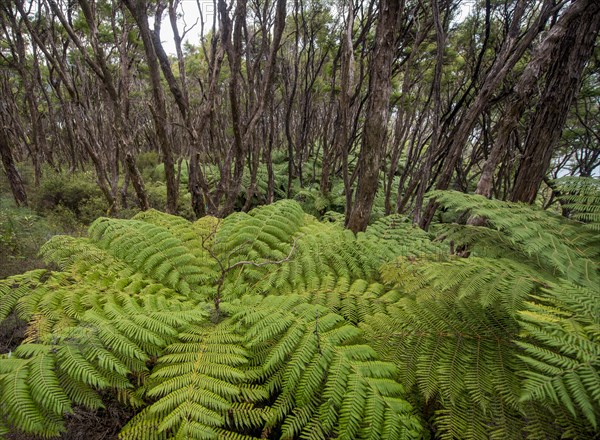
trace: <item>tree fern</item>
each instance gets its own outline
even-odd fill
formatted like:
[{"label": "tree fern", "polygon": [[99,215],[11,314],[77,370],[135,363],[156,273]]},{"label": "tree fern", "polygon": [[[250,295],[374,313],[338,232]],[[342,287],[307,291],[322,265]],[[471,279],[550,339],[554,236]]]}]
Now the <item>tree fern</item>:
[{"label": "tree fern", "polygon": [[72,403],[81,404],[93,408],[101,407],[102,403],[93,390],[106,387],[121,388],[129,387],[126,375],[129,371],[111,352],[90,342],[79,334],[75,337],[69,333],[66,337],[57,338],[54,344],[23,344],[11,355],[0,359],[0,392],[3,397],[5,415],[12,424],[19,428],[36,434],[55,435],[64,430],[62,415],[71,412]]},{"label": "tree fern", "polygon": [[597,423],[598,357],[597,321],[598,250],[591,245],[598,239],[579,225],[555,214],[518,204],[510,204],[452,192],[433,194],[458,220],[465,212],[485,219],[487,226],[474,226],[455,224],[438,226],[435,230],[442,237],[467,246],[471,254],[469,258],[442,258],[438,255],[402,258],[382,269],[382,280],[406,292],[406,296],[361,324],[381,357],[399,364],[406,387],[415,387],[426,405],[434,409],[434,428],[442,438],[519,438],[523,436],[550,438],[563,430],[574,436],[588,436]]},{"label": "tree fern", "polygon": [[115,257],[127,263],[137,270],[185,295],[190,295],[195,288],[205,279],[206,275],[200,268],[201,264],[195,256],[183,245],[182,241],[166,228],[137,220],[124,220],[100,218],[90,226],[90,236],[97,246],[108,251]]},{"label": "tree fern", "polygon": [[586,226],[595,231],[600,233],[600,181],[596,178],[583,178],[563,177],[553,182],[558,193],[558,198],[562,207],[568,214],[570,218],[584,222],[587,224]]},{"label": "tree fern", "polygon": [[241,396],[240,385],[244,382],[245,374],[238,368],[247,362],[247,354],[241,343],[243,339],[224,325],[220,325],[218,329],[206,328],[199,328],[180,335],[180,341],[166,347],[163,355],[159,358],[151,376],[147,388],[147,397],[158,400],[148,407],[125,427],[122,433],[122,438],[160,438],[164,435],[176,438],[219,438],[220,429],[227,425],[227,420],[236,400]]},{"label": "tree fern", "polygon": [[459,244],[467,244],[472,246],[474,251],[490,257],[509,254],[512,258],[519,259],[534,267],[541,269],[556,277],[567,277],[578,282],[586,282],[598,284],[600,280],[597,261],[600,257],[600,243],[596,234],[591,233],[577,224],[553,213],[518,203],[508,203],[455,192],[435,192],[431,194],[445,207],[459,213],[466,212],[485,219],[489,227],[450,225],[443,228],[445,234]]},{"label": "tree fern", "polygon": [[[434,225],[429,233],[415,228],[402,216],[383,217],[357,236],[345,230],[339,220],[321,222],[303,212],[295,201],[284,201],[221,219],[206,217],[193,222],[150,210],[131,220],[99,219],[91,226],[89,238],[55,237],[42,248],[42,256],[59,271],[41,270],[0,280],[0,320],[12,314],[28,322],[24,343],[0,357],[0,395],[5,405],[0,406],[0,432],[16,429],[50,437],[64,431],[63,418],[76,404],[99,409],[104,393],[112,393],[137,411],[120,434],[125,439],[212,438],[350,439],[413,438],[424,436],[424,424],[436,438],[519,438],[590,437],[598,425],[600,388],[599,375],[598,235],[576,213],[585,211],[581,204],[570,208],[571,219],[530,207],[451,192],[433,193],[455,223]],[[486,219],[477,226],[461,224],[471,215]]]},{"label": "tree fern", "polygon": [[[519,404],[519,381],[515,372],[521,363],[512,353],[516,350],[512,338],[518,331],[518,324],[501,304],[490,303],[490,294],[473,286],[469,277],[450,285],[442,285],[442,274],[447,272],[450,266],[444,263],[410,262],[406,272],[398,272],[398,278],[403,281],[404,289],[413,293],[388,308],[387,313],[374,315],[363,324],[368,339],[384,359],[392,360],[398,365],[403,375],[403,382],[409,389],[415,386],[426,403],[434,406],[437,400],[444,408],[436,412],[436,427],[443,433],[442,437],[481,438],[481,432],[489,432],[492,438],[517,438],[522,421]],[[473,273],[487,268],[473,258],[466,264],[474,266],[468,273]],[[512,298],[506,302],[511,309],[518,299]],[[417,272],[411,265],[425,266]],[[398,271],[403,266],[395,266]]]}]

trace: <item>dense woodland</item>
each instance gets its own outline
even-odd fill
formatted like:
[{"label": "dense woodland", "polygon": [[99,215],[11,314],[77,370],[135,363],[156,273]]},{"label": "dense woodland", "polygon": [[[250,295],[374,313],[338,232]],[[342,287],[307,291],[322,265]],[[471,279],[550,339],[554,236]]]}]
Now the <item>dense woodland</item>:
[{"label": "dense woodland", "polygon": [[149,439],[597,439],[600,419],[600,30],[600,3],[594,0],[365,0],[224,0],[196,1],[200,19],[182,17],[183,0],[5,0],[0,2],[0,237],[0,437],[19,440],[43,437]]}]

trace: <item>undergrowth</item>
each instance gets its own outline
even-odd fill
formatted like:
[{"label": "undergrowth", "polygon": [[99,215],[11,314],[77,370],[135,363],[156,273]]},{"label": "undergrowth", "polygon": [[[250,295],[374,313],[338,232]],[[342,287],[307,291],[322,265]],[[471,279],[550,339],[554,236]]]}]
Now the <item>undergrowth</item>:
[{"label": "undergrowth", "polygon": [[[334,220],[322,222],[304,212],[298,202],[286,200],[220,219],[205,217],[194,222],[155,211],[142,212],[130,220],[100,218],[91,225],[87,237],[55,236],[42,249],[43,258],[59,270],[38,269],[0,281],[0,320],[15,316],[28,323],[22,344],[0,358],[0,422],[4,432],[14,429],[45,436],[58,436],[65,430],[64,417],[83,407],[101,410],[109,394],[136,413],[120,430],[121,439],[211,438],[350,439],[424,438],[590,438],[597,429],[600,412],[600,315],[599,292],[600,239],[595,231],[595,217],[583,215],[598,208],[586,190],[564,202],[574,204],[572,220],[525,205],[500,202],[454,192],[432,193],[452,218],[481,217],[480,227],[467,224],[440,224],[429,235],[400,216],[384,217],[356,236]],[[460,245],[460,256],[450,253]]]}]

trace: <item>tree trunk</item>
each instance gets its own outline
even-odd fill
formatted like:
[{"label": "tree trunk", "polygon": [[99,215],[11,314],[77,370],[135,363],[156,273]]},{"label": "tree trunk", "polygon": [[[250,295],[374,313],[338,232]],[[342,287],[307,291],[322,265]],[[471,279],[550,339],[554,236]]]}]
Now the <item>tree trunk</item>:
[{"label": "tree trunk", "polygon": [[125,161],[127,168],[128,174],[127,174],[130,178],[139,201],[141,210],[144,211],[149,209],[149,203],[142,176],[136,164],[135,159],[132,154],[128,152],[125,157]]},{"label": "tree trunk", "polygon": [[22,179],[15,165],[11,149],[10,149],[8,137],[3,127],[0,127],[0,154],[6,175],[11,188],[11,190],[17,206],[27,206],[27,196]]},{"label": "tree trunk", "polygon": [[170,139],[167,133],[167,116],[166,105],[161,83],[158,58],[153,44],[151,32],[149,28],[148,19],[145,2],[141,0],[124,0],[127,7],[133,16],[138,26],[145,51],[149,69],[153,99],[154,103],[153,115],[155,128],[159,144],[162,152],[165,169],[167,192],[167,204],[166,209],[168,213],[176,213],[177,209],[178,187],[176,180],[175,172],[173,151]]},{"label": "tree trunk", "polygon": [[[551,2],[546,0],[540,13],[533,24],[521,38],[519,34],[522,18],[524,14],[527,2],[519,0],[514,9],[512,20],[508,34],[497,57],[487,73],[479,92],[474,101],[457,127],[450,136],[446,155],[440,175],[437,180],[436,189],[444,190],[449,188],[454,170],[474,125],[482,112],[487,109],[495,91],[521,58],[540,31],[552,13],[556,11]],[[420,226],[426,229],[430,223],[437,208],[435,201],[430,201],[427,206],[420,221]]]},{"label": "tree trunk", "polygon": [[345,217],[349,218],[352,207],[352,198],[353,192],[351,187],[348,162],[349,153],[351,141],[351,101],[354,78],[355,61],[354,57],[352,35],[354,27],[354,8],[353,1],[349,1],[347,6],[348,8],[348,14],[342,42],[341,69],[341,92],[339,108],[339,130],[336,136],[336,149],[339,153],[341,157],[342,167],[342,174],[346,204],[345,209]]},{"label": "tree trunk", "polygon": [[[233,133],[233,147],[226,157],[221,177],[221,183],[224,189],[224,205],[218,215],[224,217],[232,212],[242,180],[246,153],[246,146],[243,141],[243,135],[240,99],[239,93],[243,50],[242,31],[245,26],[246,14],[246,0],[238,0],[236,4],[234,15],[234,24],[231,36],[232,40],[227,38],[223,40],[228,59],[230,69],[229,88],[230,109]],[[224,1],[219,1],[219,12],[223,25],[229,21],[229,15]]]},{"label": "tree trunk", "polygon": [[426,157],[419,176],[420,181],[417,189],[413,219],[414,223],[421,225],[422,222],[421,211],[426,190],[430,180],[435,156],[439,148],[441,140],[441,88],[442,72],[444,57],[444,50],[446,39],[446,33],[440,15],[439,4],[437,0],[432,0],[432,12],[436,33],[437,55],[433,81],[431,90],[434,104],[433,124],[432,131],[431,140],[426,152]]},{"label": "tree trunk", "polygon": [[381,0],[378,21],[375,38],[375,51],[371,67],[368,104],[366,114],[363,142],[359,157],[358,183],[354,205],[346,221],[347,227],[355,233],[366,229],[369,221],[375,196],[377,190],[381,163],[385,149],[391,87],[392,66],[395,54],[395,43],[401,6],[401,0]]},{"label": "tree trunk", "polygon": [[493,191],[493,178],[497,166],[510,144],[511,136],[516,129],[523,114],[530,104],[531,100],[538,88],[538,79],[546,72],[553,61],[552,57],[560,43],[565,37],[571,23],[578,18],[586,6],[587,1],[572,4],[560,17],[556,24],[550,29],[536,50],[532,59],[526,67],[514,89],[513,95],[509,99],[508,105],[501,119],[495,128],[496,134],[493,147],[483,167],[481,176],[477,186],[476,193],[491,198]]},{"label": "tree trunk", "polygon": [[560,39],[556,52],[551,54],[553,61],[547,74],[545,87],[530,127],[510,200],[530,203],[534,202],[541,183],[545,176],[552,157],[553,148],[560,136],[572,101],[580,86],[583,70],[593,51],[595,42],[600,28],[600,4],[594,0],[580,0],[579,4],[584,8],[578,19],[570,21],[564,37]]}]

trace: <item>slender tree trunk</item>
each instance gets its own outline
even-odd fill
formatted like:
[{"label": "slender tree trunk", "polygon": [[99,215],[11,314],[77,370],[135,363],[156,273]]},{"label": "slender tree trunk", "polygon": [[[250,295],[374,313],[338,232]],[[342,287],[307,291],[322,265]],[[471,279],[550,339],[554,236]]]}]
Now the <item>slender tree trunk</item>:
[{"label": "slender tree trunk", "polygon": [[446,38],[446,33],[440,16],[440,12],[438,0],[432,0],[432,7],[434,24],[436,32],[437,53],[434,77],[432,85],[432,93],[434,105],[432,134],[430,143],[427,149],[424,164],[420,171],[419,182],[415,202],[415,206],[413,222],[422,226],[422,214],[421,210],[423,203],[425,193],[430,180],[434,159],[439,147],[441,140],[441,84],[444,55],[444,50]]},{"label": "slender tree trunk", "polygon": [[[234,23],[231,42],[228,37],[224,42],[230,68],[229,91],[230,107],[234,141],[232,151],[227,154],[222,172],[221,181],[223,185],[225,198],[223,206],[218,216],[224,217],[232,212],[242,180],[246,153],[246,146],[243,141],[243,132],[239,91],[242,62],[242,52],[243,48],[242,37],[242,31],[245,25],[247,0],[237,0],[234,15]],[[222,22],[228,14],[225,2],[219,1],[219,14],[223,17]]]},{"label": "slender tree trunk", "polygon": [[320,191],[325,195],[329,194],[332,186],[331,175],[332,171],[335,166],[336,152],[334,143],[337,135],[336,131],[334,130],[331,143],[328,142],[329,134],[329,128],[334,117],[333,111],[336,101],[335,96],[336,92],[335,88],[337,69],[337,60],[341,53],[339,50],[332,64],[331,87],[329,106],[329,110],[326,118],[322,141],[323,145],[322,166],[320,182]]},{"label": "slender tree trunk", "polygon": [[268,136],[267,144],[264,153],[263,160],[265,161],[267,170],[268,182],[266,200],[267,204],[273,203],[274,199],[275,185],[275,179],[273,167],[272,155],[275,133],[275,110],[272,97],[270,103],[269,119]]},{"label": "slender tree trunk", "polygon": [[136,164],[135,159],[131,153],[127,153],[125,157],[125,161],[127,168],[128,173],[127,174],[131,180],[133,186],[139,201],[141,210],[144,211],[149,209],[149,203],[143,179],[139,170]]},{"label": "slender tree trunk", "polygon": [[[273,39],[271,43],[266,68],[260,83],[258,101],[254,107],[253,112],[247,125],[244,131],[244,135],[242,140],[244,144],[256,144],[256,138],[262,138],[257,131],[258,124],[268,104],[272,99],[272,91],[274,76],[276,65],[276,58],[280,45],[285,25],[286,11],[286,0],[277,0],[274,22]],[[256,180],[260,156],[260,148],[257,146],[252,153],[253,159],[250,163],[251,175],[251,182],[247,192],[247,199],[244,208],[245,212],[251,208],[251,200],[254,194],[256,187]],[[237,185],[235,189],[236,193],[240,190],[241,184],[241,179],[234,183]],[[267,33],[266,24],[263,28],[263,34],[266,38]]]},{"label": "slender tree trunk", "polygon": [[23,181],[16,167],[10,146],[8,137],[4,127],[0,127],[0,154],[5,172],[14,198],[17,206],[26,206],[28,202],[26,193]]},{"label": "slender tree trunk", "polygon": [[495,128],[496,136],[489,156],[484,164],[480,178],[477,186],[476,193],[491,198],[493,191],[493,178],[497,167],[505,152],[509,147],[511,136],[517,128],[522,115],[527,109],[537,89],[539,79],[548,69],[553,60],[553,56],[561,42],[565,38],[571,23],[578,18],[589,2],[587,0],[573,3],[560,17],[557,22],[549,31],[535,51],[532,59],[526,67],[514,89],[513,95],[509,99],[508,105],[502,117]]},{"label": "slender tree trunk", "polygon": [[354,205],[346,222],[348,228],[354,232],[365,230],[369,221],[374,200],[377,190],[381,163],[385,149],[389,111],[389,102],[391,91],[392,66],[395,54],[395,44],[401,5],[401,0],[381,0],[378,23],[375,38],[375,51],[371,67],[368,104],[367,108],[363,142],[359,157],[359,178]]},{"label": "slender tree trunk", "polygon": [[351,186],[348,159],[351,141],[351,102],[355,70],[355,65],[353,41],[352,37],[354,28],[354,3],[350,0],[347,5],[348,11],[345,30],[342,41],[341,72],[341,92],[339,108],[339,125],[340,129],[336,135],[336,149],[340,154],[342,165],[342,177],[344,186],[345,202],[345,219],[349,218],[352,207],[352,200],[353,192]]},{"label": "slender tree trunk", "polygon": [[166,105],[161,83],[160,76],[159,63],[152,39],[152,35],[148,23],[148,18],[146,8],[147,6],[143,0],[124,0],[125,4],[133,16],[138,26],[144,47],[149,69],[154,106],[153,111],[154,125],[164,161],[167,190],[167,203],[166,210],[170,213],[176,213],[177,209],[178,188],[176,180],[173,150],[170,139],[167,132],[168,121],[167,116]]}]

